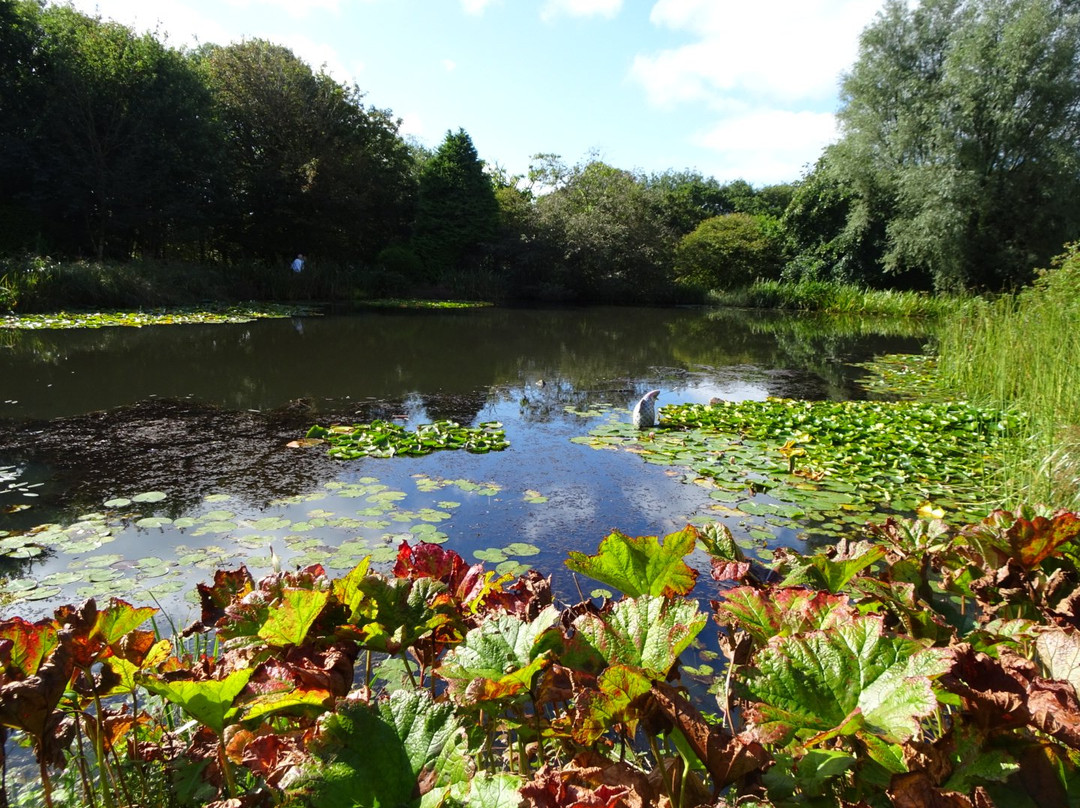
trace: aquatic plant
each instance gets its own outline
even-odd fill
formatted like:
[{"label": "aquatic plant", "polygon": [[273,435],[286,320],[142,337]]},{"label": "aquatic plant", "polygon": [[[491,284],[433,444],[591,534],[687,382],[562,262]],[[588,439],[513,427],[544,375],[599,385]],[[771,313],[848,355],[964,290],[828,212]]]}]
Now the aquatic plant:
[{"label": "aquatic plant", "polygon": [[154,308],[134,311],[58,312],[46,314],[16,314],[0,315],[0,329],[28,330],[111,327],[115,326],[140,327],[154,325],[172,325],[202,323],[243,323],[257,319],[302,316],[314,316],[319,313],[310,307],[282,304],[264,303],[222,306]]},{"label": "aquatic plant", "polygon": [[[198,590],[202,617],[169,641],[141,627],[156,611],[119,602],[60,607],[52,620],[0,620],[0,724],[32,742],[39,781],[14,796],[55,805],[52,779],[64,768],[76,775],[61,800],[68,805],[158,804],[169,781],[172,805],[198,805],[231,795],[241,805],[563,805],[743,805],[1060,805],[1080,777],[1074,605],[1080,591],[1080,516],[1022,508],[958,528],[939,520],[888,521],[807,556],[787,549],[767,564],[745,557],[725,526],[687,527],[662,539],[611,533],[595,555],[572,554],[569,567],[621,592],[619,599],[557,606],[545,578],[499,576],[434,544],[402,542],[392,574],[375,573],[366,560],[336,579],[316,565],[253,580],[244,567],[220,571]],[[714,673],[690,664],[701,643],[722,651],[724,670]]]},{"label": "aquatic plant", "polygon": [[304,441],[289,444],[298,447],[328,443],[330,456],[342,460],[370,457],[418,456],[445,449],[463,449],[472,453],[483,453],[502,450],[509,446],[501,422],[483,422],[474,427],[464,427],[453,421],[443,420],[421,425],[412,431],[392,422],[377,420],[369,424],[333,425],[329,427],[313,426],[307,431]]},{"label": "aquatic plant", "polygon": [[710,405],[683,404],[662,407],[660,425],[644,437],[628,425],[611,420],[576,441],[597,448],[622,448],[640,455],[647,462],[685,469],[686,479],[715,489],[711,496],[731,515],[775,515],[788,524],[795,521],[805,535],[836,534],[877,514],[915,514],[919,508],[942,508],[953,521],[972,521],[986,515],[997,503],[993,482],[1007,438],[1019,432],[1020,416],[961,402],[809,401],[770,398],[764,401],[718,401]]}]

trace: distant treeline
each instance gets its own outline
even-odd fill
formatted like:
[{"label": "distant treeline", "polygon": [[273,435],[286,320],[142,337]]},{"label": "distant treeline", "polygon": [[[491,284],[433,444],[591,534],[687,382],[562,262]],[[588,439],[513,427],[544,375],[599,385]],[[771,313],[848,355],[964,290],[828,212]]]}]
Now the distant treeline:
[{"label": "distant treeline", "polygon": [[0,0],[0,255],[119,261],[163,260],[283,271],[295,254],[381,294],[430,292],[551,301],[675,301],[748,284],[756,279],[842,281],[869,287],[961,291],[1018,287],[1080,233],[1080,12],[1071,0],[926,0],[913,9],[901,0],[890,0],[862,37],[858,60],[843,80],[840,138],[798,182],[758,188],[740,180],[723,184],[692,170],[649,174],[619,169],[593,157],[568,166],[558,155],[535,155],[527,177],[513,177],[482,161],[466,131],[450,132],[434,152],[404,138],[391,111],[365,105],[362,91],[313,70],[286,48],[259,39],[181,51],[123,26],[35,0]]}]

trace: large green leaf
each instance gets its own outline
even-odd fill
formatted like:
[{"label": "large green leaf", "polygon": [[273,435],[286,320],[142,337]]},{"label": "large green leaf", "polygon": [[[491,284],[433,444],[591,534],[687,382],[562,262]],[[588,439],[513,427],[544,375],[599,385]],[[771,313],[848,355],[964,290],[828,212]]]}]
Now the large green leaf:
[{"label": "large green leaf", "polygon": [[360,703],[346,704],[323,721],[320,734],[312,750],[316,765],[307,771],[299,784],[300,795],[311,805],[320,808],[343,808],[408,805],[413,802],[419,773],[427,769],[436,770],[436,782],[440,783],[439,768],[445,764],[448,749],[457,749],[461,729],[453,717],[453,706],[448,703],[436,704],[425,691],[397,691],[376,708]]},{"label": "large green leaf", "polygon": [[580,616],[572,623],[579,636],[611,665],[620,664],[643,669],[655,678],[663,678],[681,654],[704,627],[708,617],[699,611],[695,601],[643,596],[617,603],[611,611],[600,615],[589,613]]},{"label": "large green leaf", "polygon": [[454,692],[467,703],[496,700],[515,696],[529,689],[534,674],[546,664],[544,635],[554,624],[560,614],[554,606],[548,606],[530,623],[511,615],[502,615],[489,619],[467,633],[463,642],[448,653],[439,671],[440,675],[449,681]]},{"label": "large green leaf", "polygon": [[507,774],[489,774],[481,770],[473,776],[455,781],[449,786],[440,787],[432,790],[423,795],[420,802],[420,808],[443,808],[447,806],[466,805],[470,808],[520,808],[523,799],[519,791],[523,781],[519,776]]},{"label": "large green leaf", "polygon": [[258,630],[258,636],[271,645],[282,647],[290,645],[301,646],[304,642],[309,630],[325,606],[330,593],[328,590],[318,590],[295,588],[290,587],[283,590],[280,602],[268,613],[266,621]]},{"label": "large green leaf", "polygon": [[432,578],[388,580],[378,575],[371,574],[364,577],[357,587],[364,594],[361,600],[358,594],[351,622],[359,628],[361,644],[373,650],[394,653],[433,633],[437,629],[455,621],[456,615],[446,598],[440,598],[447,590],[446,585]]},{"label": "large green leaf", "polygon": [[816,735],[861,733],[878,736],[892,742],[904,742],[918,730],[918,719],[934,711],[937,701],[930,681],[949,669],[948,651],[930,648],[915,640],[884,634],[880,618],[864,617],[830,630],[780,638],[754,656],[752,668],[742,669],[739,684],[741,693],[752,702],[748,714],[760,733],[783,744],[797,737],[805,741]]},{"label": "large green leaf", "polygon": [[846,598],[823,592],[799,588],[783,588],[762,590],[751,587],[738,587],[722,592],[723,601],[713,601],[713,607],[721,623],[733,623],[750,634],[758,645],[763,645],[773,636],[786,636],[829,627],[840,621],[850,620],[854,614]]},{"label": "large green leaf", "polygon": [[244,668],[232,672],[223,679],[165,681],[158,677],[144,675],[136,677],[138,683],[152,693],[158,695],[179,706],[189,715],[221,737],[225,727],[233,722],[239,710],[234,705],[234,701],[247,684],[255,668]]},{"label": "large green leaf", "polygon": [[684,563],[683,558],[695,549],[697,530],[689,525],[683,530],[666,536],[662,544],[656,536],[630,537],[616,530],[602,541],[597,554],[590,556],[574,551],[568,553],[567,567],[613,587],[630,597],[645,595],[679,595],[688,593],[693,587],[698,573]]}]

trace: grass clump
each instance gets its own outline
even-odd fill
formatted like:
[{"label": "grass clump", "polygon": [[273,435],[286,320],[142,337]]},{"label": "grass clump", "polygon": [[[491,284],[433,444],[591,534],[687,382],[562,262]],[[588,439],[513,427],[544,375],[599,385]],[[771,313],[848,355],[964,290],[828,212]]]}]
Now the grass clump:
[{"label": "grass clump", "polygon": [[1072,243],[1050,268],[1041,272],[1035,284],[1016,295],[987,300],[968,300],[959,316],[941,325],[939,340],[939,373],[944,384],[985,405],[1014,408],[1028,414],[1029,425],[1023,438],[1012,443],[1006,459],[1004,494],[1014,500],[1022,498],[1068,508],[1080,504],[1080,369],[1080,243]]},{"label": "grass clump", "polygon": [[907,291],[865,289],[856,285],[825,281],[806,280],[795,283],[771,280],[757,280],[751,286],[729,291],[712,291],[708,298],[713,304],[722,306],[835,313],[865,314],[912,317],[937,317],[956,311],[961,304],[961,299],[946,296]]}]

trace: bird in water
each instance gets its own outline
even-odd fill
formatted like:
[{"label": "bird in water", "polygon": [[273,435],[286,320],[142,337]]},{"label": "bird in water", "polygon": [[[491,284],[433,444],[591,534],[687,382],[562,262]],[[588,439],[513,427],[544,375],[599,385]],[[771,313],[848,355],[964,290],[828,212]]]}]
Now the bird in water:
[{"label": "bird in water", "polygon": [[661,390],[653,390],[646,393],[638,402],[633,409],[632,414],[632,423],[635,428],[640,429],[645,429],[652,428],[656,423],[656,407],[655,402]]}]

